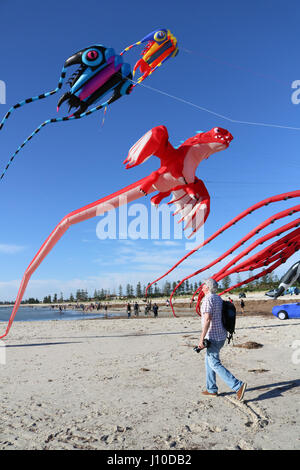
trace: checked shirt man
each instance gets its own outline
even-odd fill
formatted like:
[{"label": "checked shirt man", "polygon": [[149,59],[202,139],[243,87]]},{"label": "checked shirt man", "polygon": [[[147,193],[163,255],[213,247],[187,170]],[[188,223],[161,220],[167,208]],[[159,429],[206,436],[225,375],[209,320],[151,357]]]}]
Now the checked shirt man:
[{"label": "checked shirt man", "polygon": [[210,278],[203,281],[202,288],[204,295],[201,305],[202,331],[198,347],[204,349],[203,339],[208,339],[210,344],[206,351],[205,361],[206,373],[206,390],[201,394],[208,396],[217,396],[218,388],[216,382],[216,375],[218,375],[232,390],[236,392],[238,400],[242,400],[246,389],[247,384],[239,380],[228,370],[223,366],[220,360],[219,353],[225,342],[227,334],[222,322],[222,298],[216,294],[218,286],[217,282]]}]

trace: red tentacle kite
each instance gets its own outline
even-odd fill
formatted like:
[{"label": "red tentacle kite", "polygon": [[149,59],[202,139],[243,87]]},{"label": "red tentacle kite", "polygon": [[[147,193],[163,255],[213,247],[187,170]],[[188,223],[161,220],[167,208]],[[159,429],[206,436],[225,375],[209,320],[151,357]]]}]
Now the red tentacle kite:
[{"label": "red tentacle kite", "polygon": [[184,142],[179,148],[175,149],[169,142],[167,129],[163,126],[158,126],[149,131],[131,148],[125,161],[127,168],[131,168],[143,162],[152,155],[156,155],[161,160],[161,167],[148,176],[121,190],[72,212],[64,217],[48,237],[26,270],[21,283],[10,319],[5,334],[0,339],[7,335],[20,305],[28,283],[33,273],[64,234],[71,226],[133,201],[147,194],[158,191],[156,195],[152,197],[151,202],[156,205],[160,203],[162,199],[172,194],[174,198],[170,201],[177,206],[177,213],[182,213],[182,219],[186,224],[185,228],[191,228],[193,234],[204,223],[209,213],[209,205],[210,199],[204,183],[194,175],[200,162],[214,153],[226,149],[233,138],[229,131],[219,128],[215,128],[205,133],[200,133]]},{"label": "red tentacle kite", "polygon": [[[238,255],[233,258],[227,265],[218,272],[212,276],[216,281],[220,281],[225,277],[235,273],[254,270],[266,266],[270,267],[249,278],[225,290],[222,294],[240,286],[248,283],[270,273],[283,263],[299,249],[300,245],[300,229],[296,229],[300,224],[299,218],[259,238],[246,248]],[[207,265],[181,280],[177,285],[173,291],[170,298],[170,302],[174,316],[176,316],[172,304],[172,299],[175,292],[180,286],[185,281],[196,275],[209,269],[230,255],[245,243],[264,229],[275,222],[292,215],[299,211],[300,205],[297,205],[280,212],[270,217],[253,229],[245,236],[219,257]],[[274,196],[263,200],[250,207],[237,216],[182,258],[169,270],[147,286],[147,291],[153,283],[157,282],[170,273],[186,259],[201,248],[209,243],[222,233],[253,212],[268,204],[293,198],[300,196],[300,190]],[[251,252],[251,251],[275,237],[279,237],[284,233],[293,229],[294,230],[270,245],[239,264],[235,264]],[[202,286],[200,286],[193,295],[193,299],[199,292],[196,310],[199,313],[200,302],[202,298]]]}]

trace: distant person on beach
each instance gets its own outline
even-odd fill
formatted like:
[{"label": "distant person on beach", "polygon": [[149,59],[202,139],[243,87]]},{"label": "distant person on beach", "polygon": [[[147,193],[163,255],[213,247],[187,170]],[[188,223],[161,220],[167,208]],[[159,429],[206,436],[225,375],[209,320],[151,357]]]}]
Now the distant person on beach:
[{"label": "distant person on beach", "polygon": [[203,395],[213,397],[217,396],[218,388],[216,382],[216,374],[235,392],[238,400],[242,401],[246,388],[247,384],[234,377],[231,372],[222,365],[219,355],[221,349],[224,345],[227,336],[227,332],[222,323],[222,300],[220,296],[216,294],[218,288],[218,284],[214,279],[208,278],[202,282],[202,292],[205,294],[201,304],[202,331],[198,347],[204,349],[204,339],[208,339],[210,343],[206,351],[205,359],[206,375],[206,390],[202,392]]},{"label": "distant person on beach", "polygon": [[105,318],[108,318],[108,312],[107,314],[108,309],[108,305],[107,304],[104,306],[104,310],[105,314],[104,312]]},{"label": "distant person on beach", "polygon": [[155,302],[153,306],[152,310],[153,308],[154,317],[157,318],[158,314],[158,310],[159,308]]},{"label": "distant person on beach", "polygon": [[240,303],[242,314],[244,314],[244,310],[245,304],[242,298]]},{"label": "distant person on beach", "polygon": [[129,302],[127,305],[127,313],[129,319],[131,316],[131,306]]},{"label": "distant person on beach", "polygon": [[145,315],[148,315],[151,309],[151,305],[148,301],[145,306]]},{"label": "distant person on beach", "polygon": [[137,302],[134,304],[134,312],[135,316],[139,316],[139,306]]}]

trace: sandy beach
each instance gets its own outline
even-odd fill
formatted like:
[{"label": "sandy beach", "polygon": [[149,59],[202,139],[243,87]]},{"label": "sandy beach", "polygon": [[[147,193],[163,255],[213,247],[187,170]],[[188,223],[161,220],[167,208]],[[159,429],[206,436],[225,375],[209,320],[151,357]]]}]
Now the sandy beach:
[{"label": "sandy beach", "polygon": [[158,318],[148,317],[94,320],[31,322],[15,322],[5,342],[6,364],[0,364],[0,413],[0,449],[108,449],[152,450],[253,449],[300,449],[299,402],[300,320],[280,320],[269,313],[275,301],[247,299],[246,315],[238,314],[234,345],[226,345],[222,351],[223,363],[239,378],[249,384],[243,402],[239,402],[225,384],[219,381],[219,397],[207,399],[200,394],[205,388],[204,352],[197,354],[193,350],[199,339],[201,324],[199,317],[187,310],[177,309],[179,317],[175,319],[167,309],[161,308]]}]

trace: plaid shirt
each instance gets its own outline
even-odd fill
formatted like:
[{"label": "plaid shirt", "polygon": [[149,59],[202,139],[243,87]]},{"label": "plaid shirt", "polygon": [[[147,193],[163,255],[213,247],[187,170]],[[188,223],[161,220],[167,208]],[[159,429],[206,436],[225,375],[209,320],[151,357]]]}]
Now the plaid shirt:
[{"label": "plaid shirt", "polygon": [[216,294],[208,293],[204,298],[201,304],[202,324],[202,328],[204,323],[204,314],[207,313],[210,315],[211,321],[210,325],[206,338],[210,340],[217,341],[222,341],[226,339],[227,334],[226,330],[223,325],[222,320],[222,301],[221,297]]}]

